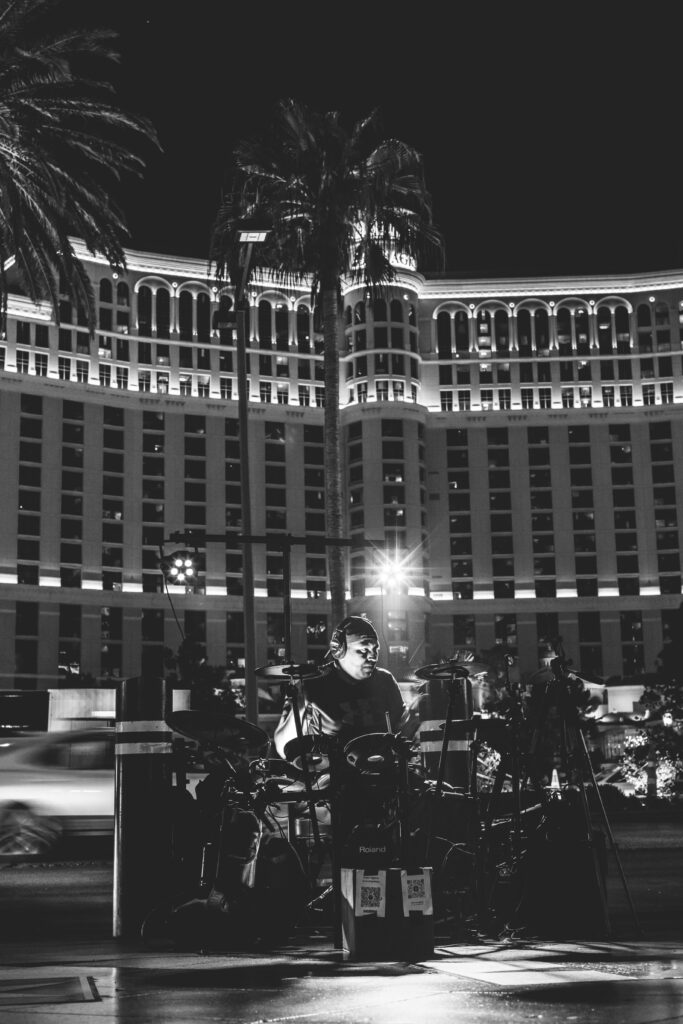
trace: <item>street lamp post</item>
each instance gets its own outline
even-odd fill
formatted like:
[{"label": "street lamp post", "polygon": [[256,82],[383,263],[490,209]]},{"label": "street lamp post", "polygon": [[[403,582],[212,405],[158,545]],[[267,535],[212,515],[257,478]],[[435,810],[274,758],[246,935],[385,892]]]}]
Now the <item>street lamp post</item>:
[{"label": "street lamp post", "polygon": [[[195,546],[195,552],[208,543],[225,541],[229,538],[238,539],[245,549],[251,550],[254,544],[263,544],[282,551],[283,555],[283,611],[285,646],[284,663],[292,662],[292,649],[291,634],[292,630],[291,569],[291,548],[296,545],[307,545],[309,538],[302,536],[294,536],[290,534],[272,533],[254,535],[245,533],[229,534],[215,534],[200,530],[189,529],[175,532],[163,543],[182,543]],[[190,550],[177,551],[164,557],[162,544],[160,566],[167,581],[177,585],[197,585],[197,571],[196,558]],[[325,545],[351,546],[352,542],[349,538],[325,537],[321,539]]]},{"label": "street lamp post", "polygon": [[[237,231],[237,239],[240,245],[246,245],[241,276],[235,289],[238,402],[238,415],[240,450],[241,503],[242,536],[251,536],[251,509],[249,449],[247,348],[248,344],[248,302],[245,295],[254,244],[265,241],[268,231],[258,229],[246,229]],[[258,721],[258,692],[255,674],[255,624],[254,577],[252,547],[249,542],[243,540],[242,546],[243,560],[243,601],[245,656],[244,660],[246,716],[255,725]]]}]

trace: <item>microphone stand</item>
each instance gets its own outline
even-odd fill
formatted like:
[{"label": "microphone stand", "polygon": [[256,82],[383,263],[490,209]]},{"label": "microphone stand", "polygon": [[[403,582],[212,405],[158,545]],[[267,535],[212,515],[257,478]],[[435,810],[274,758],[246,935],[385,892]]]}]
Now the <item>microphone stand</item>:
[{"label": "microphone stand", "polygon": [[513,824],[513,856],[519,862],[522,846],[522,832],[521,819],[522,815],[521,796],[520,734],[523,717],[523,711],[519,685],[510,683],[510,667],[514,660],[508,654],[505,658],[505,687],[512,700],[510,717],[512,754],[511,761],[511,781],[513,800],[512,820]]}]

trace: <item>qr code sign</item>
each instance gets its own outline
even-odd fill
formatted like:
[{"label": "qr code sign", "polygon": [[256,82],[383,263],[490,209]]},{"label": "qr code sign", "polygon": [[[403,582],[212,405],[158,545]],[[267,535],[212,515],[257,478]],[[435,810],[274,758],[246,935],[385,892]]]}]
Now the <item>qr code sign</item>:
[{"label": "qr code sign", "polygon": [[360,910],[374,910],[379,909],[381,901],[381,892],[379,884],[362,884],[360,888]]},{"label": "qr code sign", "polygon": [[424,876],[408,876],[407,881],[407,892],[409,900],[424,900],[426,893]]}]

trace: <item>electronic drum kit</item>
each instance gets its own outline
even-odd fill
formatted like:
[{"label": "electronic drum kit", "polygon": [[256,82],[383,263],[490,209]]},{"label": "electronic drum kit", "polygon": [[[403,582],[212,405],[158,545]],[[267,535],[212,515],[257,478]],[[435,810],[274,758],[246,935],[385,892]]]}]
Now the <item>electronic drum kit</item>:
[{"label": "electronic drum kit", "polygon": [[[271,755],[269,735],[259,727],[238,716],[203,710],[186,710],[170,713],[167,724],[180,736],[200,746],[208,769],[221,781],[222,799],[254,810],[266,829],[278,832],[299,849],[308,872],[319,872],[334,842],[334,804],[337,793],[343,792],[341,799],[364,802],[365,823],[374,814],[376,827],[396,825],[400,844],[412,833],[414,858],[422,859],[414,846],[415,836],[424,844],[423,854],[429,854],[424,833],[426,817],[420,810],[420,800],[438,798],[441,792],[453,793],[454,788],[440,773],[435,784],[419,757],[416,744],[388,731],[358,735],[344,744],[325,736],[303,734],[299,723],[298,737],[287,744],[284,758]],[[281,683],[284,692],[294,693],[297,683],[320,672],[315,665],[290,663],[264,666],[256,670],[257,678]],[[426,666],[415,673],[420,680],[468,680],[471,672],[486,671],[486,666],[452,661]],[[474,731],[476,723],[472,716],[459,722],[461,728]]]},{"label": "electronic drum kit", "polygon": [[[431,764],[416,743],[387,731],[358,735],[341,746],[337,739],[303,733],[296,699],[292,703],[296,711],[298,737],[287,744],[284,758],[270,756],[270,738],[265,731],[239,717],[203,711],[177,711],[168,718],[174,731],[221,755],[232,770],[232,798],[255,810],[267,829],[277,829],[291,844],[307,846],[301,858],[308,875],[319,873],[325,854],[337,841],[334,836],[335,802],[365,792],[372,796],[368,805],[378,813],[375,828],[396,828],[399,846],[393,848],[394,860],[432,866],[435,874],[435,899],[452,900],[444,915],[475,922],[473,931],[484,930],[492,918],[500,925],[492,894],[497,882],[488,875],[491,860],[507,860],[511,873],[520,868],[527,824],[534,828],[538,819],[523,820],[526,814],[537,809],[544,796],[537,784],[527,794],[528,766],[522,746],[528,739],[519,684],[511,684],[507,659],[504,684],[509,698],[503,715],[473,713],[472,679],[492,672],[490,665],[458,657],[420,667],[414,674],[424,685],[433,736]],[[320,671],[315,665],[290,663],[257,668],[257,678],[281,682],[283,694],[298,695],[297,684]],[[484,793],[479,790],[478,753],[483,744],[499,753],[493,784]],[[454,748],[459,756],[456,777],[449,771],[449,758]],[[521,792],[532,798],[522,808]],[[512,797],[495,807],[504,789],[507,798]],[[350,789],[338,783],[353,780]]]}]

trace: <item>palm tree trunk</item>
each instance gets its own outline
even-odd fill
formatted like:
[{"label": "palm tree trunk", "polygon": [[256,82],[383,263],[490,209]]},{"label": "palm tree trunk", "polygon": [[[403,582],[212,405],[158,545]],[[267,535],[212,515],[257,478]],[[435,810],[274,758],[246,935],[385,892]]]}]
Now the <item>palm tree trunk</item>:
[{"label": "palm tree trunk", "polygon": [[[328,538],[339,539],[344,537],[345,511],[343,493],[343,461],[342,457],[339,394],[339,358],[343,342],[343,321],[336,285],[322,289],[322,318],[324,345],[324,375],[325,395],[324,440],[326,517],[326,530]],[[345,617],[345,601],[346,593],[344,548],[340,545],[328,544],[327,557],[331,602],[332,626],[337,624]]]}]

